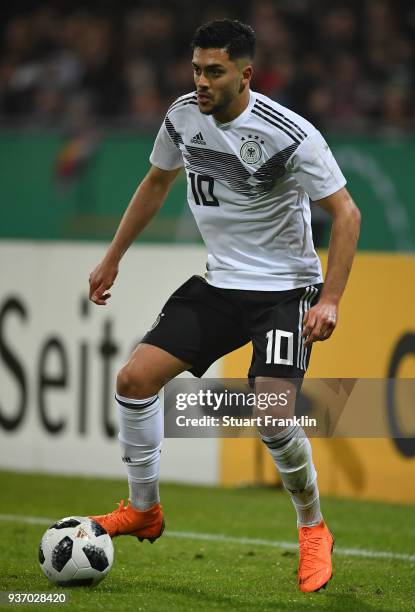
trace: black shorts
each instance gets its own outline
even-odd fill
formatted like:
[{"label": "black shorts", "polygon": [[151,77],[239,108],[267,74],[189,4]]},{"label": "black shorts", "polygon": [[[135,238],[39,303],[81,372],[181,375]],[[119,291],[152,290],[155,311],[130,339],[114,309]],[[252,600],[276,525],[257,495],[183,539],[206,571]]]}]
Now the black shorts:
[{"label": "black shorts", "polygon": [[303,378],[310,359],[311,347],[305,350],[301,336],[303,316],[308,309],[317,302],[321,292],[322,284],[282,291],[260,291],[225,289],[212,286],[201,276],[192,276],[172,294],[166,303],[152,328],[141,341],[163,349],[178,358],[192,365],[189,371],[199,378],[215,360],[252,341],[253,355],[248,374],[249,379],[259,376],[290,378]]}]

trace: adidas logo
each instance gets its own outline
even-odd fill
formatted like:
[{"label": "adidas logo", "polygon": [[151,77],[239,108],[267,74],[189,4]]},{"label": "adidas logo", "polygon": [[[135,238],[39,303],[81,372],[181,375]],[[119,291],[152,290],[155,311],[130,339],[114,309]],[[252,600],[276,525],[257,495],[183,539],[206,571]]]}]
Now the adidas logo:
[{"label": "adidas logo", "polygon": [[89,536],[87,532],[81,527],[80,527],[76,533],[75,536],[75,538],[84,539],[89,539]]},{"label": "adidas logo", "polygon": [[201,132],[199,132],[191,139],[191,143],[203,145],[206,145],[206,143]]}]

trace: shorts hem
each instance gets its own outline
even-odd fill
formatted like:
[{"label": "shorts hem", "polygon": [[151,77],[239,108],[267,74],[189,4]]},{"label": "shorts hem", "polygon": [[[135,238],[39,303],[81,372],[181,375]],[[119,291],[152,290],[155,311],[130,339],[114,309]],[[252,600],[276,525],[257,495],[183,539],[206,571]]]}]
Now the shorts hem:
[{"label": "shorts hem", "polygon": [[[165,351],[174,357],[183,361],[187,363],[191,364],[192,360],[183,351],[183,354],[180,350],[172,349],[161,342],[158,342],[151,339],[144,338],[139,342],[142,344],[147,344],[161,349]],[[205,365],[193,365],[188,369],[183,371],[188,371],[194,376],[198,378],[202,377],[211,364]]]}]

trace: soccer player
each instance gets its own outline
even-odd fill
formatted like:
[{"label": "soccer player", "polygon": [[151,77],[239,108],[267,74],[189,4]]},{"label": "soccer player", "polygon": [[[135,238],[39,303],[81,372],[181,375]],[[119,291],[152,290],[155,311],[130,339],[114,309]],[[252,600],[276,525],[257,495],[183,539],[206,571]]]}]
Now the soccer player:
[{"label": "soccer player", "polygon": [[[336,325],[339,305],[351,267],[360,227],[360,213],[345,188],[345,180],[324,138],[307,120],[265,96],[250,89],[255,43],[253,28],[236,21],[225,19],[210,22],[198,28],[192,42],[195,91],[178,98],[167,111],[150,156],[151,168],[133,196],[106,255],[90,276],[90,299],[97,304],[106,305],[123,254],[161,207],[177,174],[185,167],[188,187],[188,202],[208,250],[206,276],[192,276],[169,297],[158,319],[118,374],[116,399],[119,417],[119,439],[128,475],[130,500],[109,514],[93,517],[112,535],[131,535],[154,542],[163,532],[164,522],[158,487],[162,424],[158,393],[165,383],[186,369],[199,378],[215,360],[252,340],[253,356],[248,375],[258,389],[278,389],[281,382],[303,378],[309,362],[312,343],[329,339]],[[316,591],[326,584],[332,575],[331,556],[333,538],[322,517],[310,443],[301,427],[294,426],[262,435],[296,509],[300,543],[299,588],[305,592]],[[310,198],[333,216],[326,278],[323,286],[321,266],[313,246],[310,218]]]}]

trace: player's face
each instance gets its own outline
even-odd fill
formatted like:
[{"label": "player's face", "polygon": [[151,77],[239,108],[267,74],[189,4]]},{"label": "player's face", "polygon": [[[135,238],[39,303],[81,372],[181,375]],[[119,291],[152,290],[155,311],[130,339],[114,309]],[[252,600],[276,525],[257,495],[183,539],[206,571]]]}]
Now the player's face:
[{"label": "player's face", "polygon": [[252,69],[245,59],[230,60],[227,52],[223,49],[212,48],[208,49],[197,48],[194,49],[192,62],[197,93],[197,99],[200,111],[205,114],[216,114],[225,109],[239,97],[249,83]]}]

